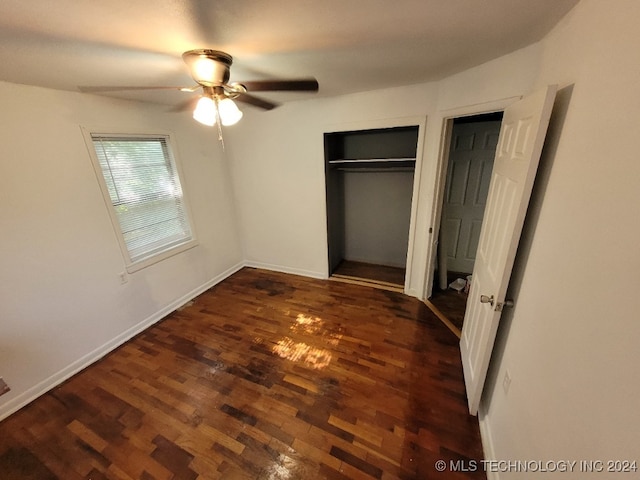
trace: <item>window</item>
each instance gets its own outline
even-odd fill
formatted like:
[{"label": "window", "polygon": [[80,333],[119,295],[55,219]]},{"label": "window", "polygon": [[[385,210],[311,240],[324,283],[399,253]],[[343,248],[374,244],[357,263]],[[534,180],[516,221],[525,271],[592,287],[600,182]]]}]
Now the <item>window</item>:
[{"label": "window", "polygon": [[114,225],[121,235],[120,242],[127,261],[127,270],[134,271],[195,245],[193,233],[175,162],[169,144],[169,137],[164,135],[138,136],[91,134],[96,171],[104,182],[101,182],[105,198],[113,207],[111,212]]}]

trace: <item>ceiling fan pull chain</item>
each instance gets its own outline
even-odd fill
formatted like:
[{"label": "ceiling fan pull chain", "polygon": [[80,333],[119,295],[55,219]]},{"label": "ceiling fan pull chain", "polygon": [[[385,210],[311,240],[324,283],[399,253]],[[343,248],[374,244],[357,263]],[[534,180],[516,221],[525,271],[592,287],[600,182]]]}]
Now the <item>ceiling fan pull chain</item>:
[{"label": "ceiling fan pull chain", "polygon": [[216,109],[215,107],[216,122],[218,133],[218,140],[221,142],[223,151],[225,150],[221,120],[219,110],[219,101],[217,97],[215,99]]}]

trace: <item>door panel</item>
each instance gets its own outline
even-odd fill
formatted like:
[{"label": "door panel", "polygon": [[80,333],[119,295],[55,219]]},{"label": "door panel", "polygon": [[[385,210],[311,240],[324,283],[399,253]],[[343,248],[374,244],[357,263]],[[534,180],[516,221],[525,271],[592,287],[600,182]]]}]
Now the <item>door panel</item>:
[{"label": "door panel", "polygon": [[449,256],[454,256],[458,246],[458,242],[460,230],[460,219],[446,219],[444,224],[442,227],[445,231],[444,237],[451,240],[447,243],[447,247],[446,254]]},{"label": "door panel", "polygon": [[479,236],[477,224],[482,222],[500,125],[499,121],[454,124],[453,128],[445,197],[443,208],[443,224],[446,231],[443,237],[445,242],[444,249],[447,254],[447,270],[461,273],[472,273]]},{"label": "door panel", "polygon": [[482,222],[481,220],[474,220],[471,224],[471,229],[469,238],[469,242],[466,251],[466,257],[470,259],[475,260],[476,253],[478,248],[480,234],[481,230]]},{"label": "door panel", "polygon": [[[478,409],[486,375],[519,240],[556,92],[556,85],[526,97],[505,109],[488,196],[473,273],[473,281],[467,306],[460,343],[465,382],[470,412],[475,415]],[[481,302],[482,296],[491,301]]]}]

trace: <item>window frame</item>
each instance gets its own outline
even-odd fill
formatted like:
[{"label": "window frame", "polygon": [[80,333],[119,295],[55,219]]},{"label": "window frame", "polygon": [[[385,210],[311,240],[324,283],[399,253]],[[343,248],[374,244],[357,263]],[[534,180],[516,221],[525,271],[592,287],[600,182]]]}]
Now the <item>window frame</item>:
[{"label": "window frame", "polygon": [[[128,273],[133,273],[197,246],[198,242],[195,227],[185,186],[184,177],[171,134],[167,132],[121,133],[107,129],[92,129],[81,127],[85,142],[91,161],[111,222],[125,264],[125,268]],[[167,148],[167,159],[170,163],[180,184],[182,195],[181,201],[184,215],[189,225],[191,233],[190,239],[176,245],[169,246],[133,262],[126,243],[120,222],[116,213],[101,165],[97,155],[94,143],[94,137],[108,137],[127,138],[144,140],[149,139],[163,139]]]}]

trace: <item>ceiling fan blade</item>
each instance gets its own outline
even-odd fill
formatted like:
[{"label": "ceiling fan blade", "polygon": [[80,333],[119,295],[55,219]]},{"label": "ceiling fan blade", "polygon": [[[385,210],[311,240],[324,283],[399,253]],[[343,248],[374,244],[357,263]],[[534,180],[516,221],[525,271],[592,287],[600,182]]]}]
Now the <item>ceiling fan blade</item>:
[{"label": "ceiling fan blade", "polygon": [[192,87],[163,86],[78,86],[78,91],[85,93],[103,93],[123,91],[154,90],[175,90],[189,92],[193,92],[201,87],[197,85]]},{"label": "ceiling fan blade", "polygon": [[236,97],[234,100],[252,105],[261,108],[265,110],[271,110],[279,105],[265,100],[246,93],[243,93]]},{"label": "ceiling fan blade", "polygon": [[313,78],[308,78],[306,79],[291,79],[287,80],[283,79],[279,80],[263,80],[240,82],[243,85],[250,91],[318,91],[319,87],[317,80]]}]

